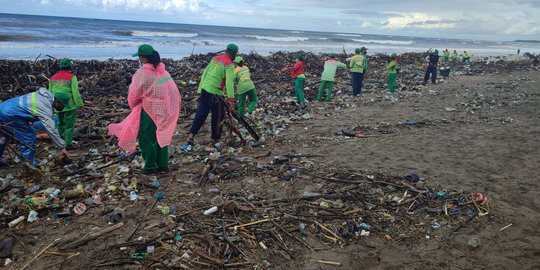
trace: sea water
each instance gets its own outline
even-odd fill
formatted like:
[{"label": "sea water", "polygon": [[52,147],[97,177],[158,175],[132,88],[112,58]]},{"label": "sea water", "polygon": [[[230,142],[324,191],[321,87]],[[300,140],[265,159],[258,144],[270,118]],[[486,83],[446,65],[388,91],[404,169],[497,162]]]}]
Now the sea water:
[{"label": "sea water", "polygon": [[383,53],[424,52],[430,48],[456,50],[460,53],[466,50],[477,56],[516,54],[518,48],[522,53],[527,52],[540,53],[540,44],[528,42],[467,40],[460,39],[378,35],[357,33],[340,33],[231,27],[165,23],[93,19],[26,15],[0,14],[0,59],[13,59],[32,60],[51,56],[56,58],[63,57],[78,59],[131,59],[138,46],[145,43],[152,45],[163,58],[180,59],[189,55],[221,51],[230,43],[237,43],[241,53],[255,52],[264,55],[279,51],[303,51],[317,53],[342,52],[353,53],[355,48],[364,46],[368,48],[368,54]]}]

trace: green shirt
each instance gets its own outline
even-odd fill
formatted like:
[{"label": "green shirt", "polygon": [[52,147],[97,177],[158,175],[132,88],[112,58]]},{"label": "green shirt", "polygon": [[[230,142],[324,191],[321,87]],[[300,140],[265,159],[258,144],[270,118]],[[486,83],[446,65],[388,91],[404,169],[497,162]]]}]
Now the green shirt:
[{"label": "green shirt", "polygon": [[392,60],[389,64],[388,63],[387,70],[388,74],[393,74],[397,73],[397,69],[399,69],[399,67],[397,61]]},{"label": "green shirt", "polygon": [[332,58],[325,61],[324,65],[324,69],[321,78],[321,80],[326,81],[335,81],[335,75],[338,67],[339,68],[347,68],[346,64],[340,62]]},{"label": "green shirt", "polygon": [[250,78],[250,72],[248,67],[244,66],[241,67],[239,66],[234,69],[234,81],[236,82],[237,86],[237,94],[242,94],[255,88],[254,84]]},{"label": "green shirt", "polygon": [[367,57],[363,54],[355,54],[351,59],[349,64],[350,70],[351,72],[364,73],[367,68]]},{"label": "green shirt", "polygon": [[225,94],[223,89],[226,89],[227,96],[230,98],[234,98],[234,65],[226,54],[222,54],[213,58],[205,69],[202,75],[198,90],[200,94],[202,89],[206,90],[208,93],[215,94],[223,96]]},{"label": "green shirt", "polygon": [[79,90],[77,77],[69,72],[62,69],[61,71],[52,76],[49,85],[49,89],[54,95],[61,92],[69,94],[69,100],[68,104],[64,104],[64,108],[63,112],[70,111],[77,109],[79,107],[83,107],[84,103],[81,97]]}]

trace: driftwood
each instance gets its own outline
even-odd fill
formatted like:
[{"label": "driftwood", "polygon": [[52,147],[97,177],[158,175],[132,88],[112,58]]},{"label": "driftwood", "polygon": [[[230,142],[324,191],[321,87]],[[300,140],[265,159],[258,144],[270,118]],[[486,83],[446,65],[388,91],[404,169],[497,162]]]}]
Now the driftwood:
[{"label": "driftwood", "polygon": [[23,270],[25,269],[34,261],[40,256],[44,253],[50,248],[58,243],[58,241],[62,238],[59,238],[54,240],[43,249],[36,255],[26,264],[20,269]]},{"label": "driftwood", "polygon": [[274,199],[264,200],[253,202],[254,205],[260,205],[274,203],[286,202],[291,201],[308,200],[319,199],[317,198],[332,199],[345,198],[354,196],[354,194],[350,193],[352,194],[321,194],[315,195],[297,196],[282,198],[278,198]]},{"label": "driftwood", "polygon": [[79,247],[80,246],[85,244],[99,237],[115,230],[123,226],[125,224],[123,223],[119,223],[112,226],[106,228],[94,233],[92,233],[89,235],[81,238],[64,246],[65,247],[61,248],[62,250]]}]

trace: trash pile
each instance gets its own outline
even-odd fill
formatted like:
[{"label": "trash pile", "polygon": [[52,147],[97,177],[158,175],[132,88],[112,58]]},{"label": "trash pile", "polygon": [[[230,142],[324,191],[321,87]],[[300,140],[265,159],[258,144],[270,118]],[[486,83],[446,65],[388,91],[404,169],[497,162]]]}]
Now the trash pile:
[{"label": "trash pile", "polygon": [[[84,169],[74,170],[62,174],[64,181],[54,183],[24,182],[11,176],[2,180],[11,184],[9,189],[3,191],[2,219],[13,235],[21,238],[27,232],[38,231],[42,240],[48,235],[59,237],[52,231],[43,231],[43,227],[76,228],[77,233],[69,230],[62,239],[52,241],[46,248],[70,257],[89,252],[92,259],[88,264],[97,267],[131,264],[169,268],[194,269],[249,267],[265,269],[295,258],[305,248],[312,248],[315,242],[337,245],[360,243],[372,237],[393,241],[405,239],[409,242],[426,241],[434,237],[450,237],[477,217],[490,214],[491,205],[487,197],[479,192],[472,194],[450,190],[426,188],[426,179],[414,174],[400,176],[322,168],[314,163],[308,155],[288,154],[271,157],[269,152],[255,157],[242,157],[236,154],[224,155],[207,161],[203,166],[200,174],[143,176],[137,173],[139,156],[112,156],[93,149],[88,152]],[[276,189],[276,185],[293,185],[299,181],[310,181],[304,191],[288,188]],[[16,237],[7,236],[16,244],[20,243]],[[97,239],[107,239],[106,244],[96,243]],[[71,166],[65,165],[64,170],[69,171]]]}]

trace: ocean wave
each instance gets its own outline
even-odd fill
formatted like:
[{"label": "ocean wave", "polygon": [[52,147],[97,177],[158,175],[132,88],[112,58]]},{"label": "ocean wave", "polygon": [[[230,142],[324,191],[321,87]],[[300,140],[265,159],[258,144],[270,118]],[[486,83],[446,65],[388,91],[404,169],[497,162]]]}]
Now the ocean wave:
[{"label": "ocean wave", "polygon": [[130,36],[132,35],[132,31],[115,30],[114,30],[111,32],[115,35],[120,36]]},{"label": "ocean wave", "polygon": [[0,34],[0,42],[12,42],[10,41],[17,42],[25,42],[42,40],[44,38],[42,38],[35,36],[30,35],[18,34],[12,35]]},{"label": "ocean wave", "polygon": [[[0,43],[0,49],[57,49],[61,48],[68,49],[87,49],[110,48],[137,48],[140,44],[140,42],[134,41],[103,41],[105,42],[91,43],[69,44],[64,44],[34,43],[23,42],[19,43]],[[188,46],[193,45],[193,42],[181,41],[183,42],[166,42],[156,43],[152,45],[159,51],[160,47]],[[204,42],[197,42],[197,45],[209,45],[212,43],[209,42],[205,44]]]},{"label": "ocean wave", "polygon": [[353,37],[362,37],[362,35],[358,34],[335,34],[338,36]]},{"label": "ocean wave", "polygon": [[408,45],[415,44],[416,42],[412,40],[407,41],[397,40],[383,40],[365,39],[367,40],[359,39],[353,39],[351,40],[356,42],[363,43],[368,43],[381,44],[400,45]]},{"label": "ocean wave", "polygon": [[349,38],[339,37],[333,37],[329,39],[331,40],[330,41],[334,42],[343,43],[347,43],[353,41]]},{"label": "ocean wave", "polygon": [[147,37],[169,37],[186,38],[190,38],[197,37],[199,33],[184,33],[164,32],[160,32],[140,31],[132,31],[130,36]]},{"label": "ocean wave", "polygon": [[265,40],[283,42],[295,42],[306,41],[310,39],[306,37],[289,36],[287,37],[265,36],[249,35],[245,35],[244,37],[251,38],[255,38],[258,40]]}]

